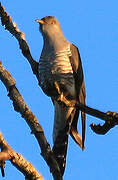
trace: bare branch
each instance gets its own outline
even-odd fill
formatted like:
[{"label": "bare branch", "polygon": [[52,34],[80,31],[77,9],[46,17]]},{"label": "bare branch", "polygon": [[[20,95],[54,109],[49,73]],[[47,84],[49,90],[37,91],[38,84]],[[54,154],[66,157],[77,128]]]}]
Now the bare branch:
[{"label": "bare branch", "polygon": [[102,125],[98,124],[99,125],[95,125],[93,122],[90,126],[91,128],[95,133],[103,135],[107,133],[110,129],[117,125],[118,125],[118,113],[114,112],[111,112],[109,111],[105,113],[100,111],[84,105],[80,104],[77,105],[79,109],[87,114],[94,116],[100,119],[105,121],[106,122]]},{"label": "bare branch", "polygon": [[32,56],[28,45],[25,39],[25,34],[19,30],[16,23],[14,22],[12,22],[12,18],[9,16],[7,12],[5,12],[5,9],[1,4],[0,2],[0,12],[1,22],[4,27],[5,25],[5,29],[6,29],[18,40],[20,48],[22,52],[22,53],[27,59],[31,66],[33,72],[37,77],[38,80],[38,62],[35,61]]},{"label": "bare branch", "polygon": [[25,178],[27,178],[27,180],[43,180],[43,178],[37,171],[30,162],[26,161],[23,156],[15,152],[8,144],[4,138],[1,132],[0,133],[0,147],[2,151],[1,153],[0,151],[0,161],[5,162],[6,160],[10,160],[10,161],[18,170],[24,174]]},{"label": "bare branch", "polygon": [[40,146],[41,150],[41,154],[49,166],[55,180],[62,180],[61,173],[60,175],[60,170],[56,161],[53,155],[53,153],[45,137],[44,132],[42,128],[34,114],[31,111],[25,102],[23,98],[19,92],[15,85],[16,84],[14,79],[12,77],[9,72],[5,70],[5,69],[2,65],[2,63],[0,63],[0,78],[2,82],[3,82],[9,93],[8,94],[8,95],[13,102],[14,109],[18,112],[20,112],[21,116],[25,119],[31,130],[31,131],[35,136]]}]

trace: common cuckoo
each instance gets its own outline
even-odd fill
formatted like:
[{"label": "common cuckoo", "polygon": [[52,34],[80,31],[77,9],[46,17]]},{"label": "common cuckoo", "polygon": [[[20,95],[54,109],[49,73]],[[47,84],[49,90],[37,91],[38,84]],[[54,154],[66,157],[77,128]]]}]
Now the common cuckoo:
[{"label": "common cuckoo", "polygon": [[53,148],[53,152],[60,168],[61,174],[63,175],[65,169],[68,140],[69,133],[76,143],[84,150],[85,130],[85,114],[81,111],[82,129],[82,139],[77,130],[77,126],[79,114],[79,109],[76,104],[80,103],[85,104],[85,87],[81,60],[79,51],[77,47],[66,40],[61,29],[60,25],[58,21],[55,17],[51,16],[47,16],[43,18],[36,20],[40,25],[40,31],[43,37],[43,43],[44,41],[42,52],[40,57],[39,66],[38,71],[39,69],[39,83],[44,93],[48,96],[50,96],[53,102],[55,111],[54,123],[53,134],[53,140],[54,144]]}]

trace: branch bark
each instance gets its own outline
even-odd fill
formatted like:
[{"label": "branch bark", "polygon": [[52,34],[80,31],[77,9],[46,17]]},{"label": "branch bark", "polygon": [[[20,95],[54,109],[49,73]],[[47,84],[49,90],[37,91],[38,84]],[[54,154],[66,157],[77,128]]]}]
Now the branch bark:
[{"label": "branch bark", "polygon": [[38,80],[38,62],[35,61],[32,56],[30,51],[29,47],[25,38],[25,34],[19,30],[16,23],[11,21],[13,20],[12,19],[5,10],[5,9],[1,4],[0,2],[0,11],[1,23],[3,27],[4,25],[6,30],[7,29],[18,41],[20,48],[22,52],[22,53],[26,59],[27,59],[31,66],[33,72],[36,76]]},{"label": "branch bark", "polygon": [[3,177],[5,176],[4,172],[5,162],[6,160],[10,160],[10,161],[18,170],[24,174],[25,178],[25,179],[30,180],[43,180],[43,178],[37,171],[30,162],[26,161],[22,155],[18,153],[15,152],[8,144],[4,138],[1,132],[0,133],[0,146],[1,150],[0,155],[1,169]]},{"label": "branch bark", "polygon": [[14,110],[20,113],[21,115],[25,120],[29,126],[31,130],[31,131],[35,136],[41,149],[41,154],[47,163],[50,168],[50,172],[51,171],[53,176],[55,180],[62,180],[62,179],[61,175],[60,170],[56,161],[53,155],[53,153],[48,142],[47,141],[45,137],[44,132],[42,128],[34,114],[31,111],[25,102],[23,98],[16,87],[16,83],[15,79],[13,79],[10,73],[6,70],[5,69],[2,65],[2,63],[0,63],[0,78],[9,93],[8,94],[9,98],[13,101]]},{"label": "branch bark", "polygon": [[85,112],[85,113],[98,118],[105,121],[106,122],[102,125],[99,124],[97,125],[93,123],[90,126],[93,131],[97,134],[99,134],[103,135],[107,133],[110,129],[117,125],[118,125],[118,113],[114,112],[111,112],[109,111],[105,113],[95,109],[81,104],[77,104],[78,108],[82,111]]}]

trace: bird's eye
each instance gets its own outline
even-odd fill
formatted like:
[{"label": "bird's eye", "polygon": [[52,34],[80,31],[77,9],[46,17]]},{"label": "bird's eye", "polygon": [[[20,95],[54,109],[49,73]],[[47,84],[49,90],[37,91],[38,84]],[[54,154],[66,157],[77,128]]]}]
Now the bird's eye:
[{"label": "bird's eye", "polygon": [[55,23],[54,19],[52,22],[51,20],[51,24],[55,24]]}]

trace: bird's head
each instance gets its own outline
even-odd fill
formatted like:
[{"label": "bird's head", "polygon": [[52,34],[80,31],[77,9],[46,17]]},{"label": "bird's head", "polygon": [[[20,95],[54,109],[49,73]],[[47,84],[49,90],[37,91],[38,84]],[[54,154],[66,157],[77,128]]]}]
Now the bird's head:
[{"label": "bird's head", "polygon": [[40,24],[40,28],[39,28],[41,33],[42,33],[43,36],[53,36],[55,34],[59,33],[59,35],[61,31],[62,33],[60,25],[57,19],[53,16],[45,16],[47,17],[43,17],[42,19],[37,19],[36,22]]}]

